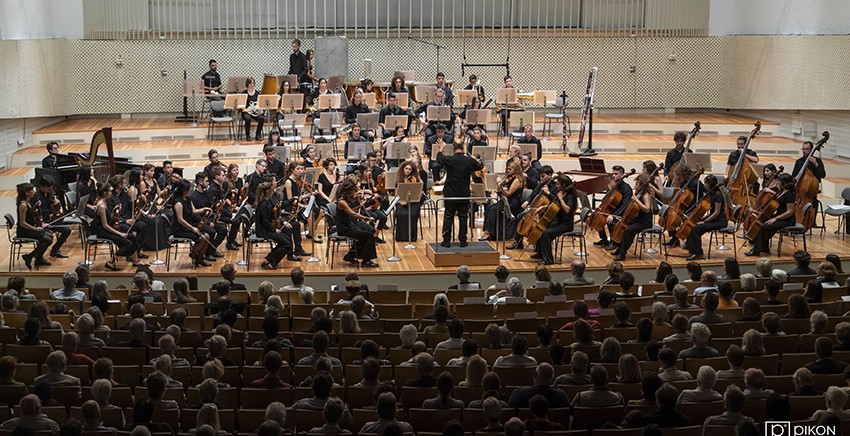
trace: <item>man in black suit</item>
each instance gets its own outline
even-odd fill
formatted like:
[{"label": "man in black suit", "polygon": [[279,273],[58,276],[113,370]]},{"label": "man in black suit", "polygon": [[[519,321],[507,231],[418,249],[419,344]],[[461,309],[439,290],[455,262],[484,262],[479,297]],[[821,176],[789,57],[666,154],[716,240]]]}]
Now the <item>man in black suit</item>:
[{"label": "man in black suit", "polygon": [[42,168],[51,169],[56,169],[58,165],[59,160],[57,155],[59,154],[59,147],[57,142],[51,141],[45,146],[49,154],[42,161]]},{"label": "man in black suit", "polygon": [[821,336],[816,340],[815,349],[817,360],[804,366],[813,374],[842,374],[847,367],[847,363],[832,359],[833,349],[833,343],[827,336]]},{"label": "man in black suit", "polygon": [[549,363],[540,363],[536,368],[533,379],[533,386],[520,387],[513,392],[509,400],[510,407],[528,407],[528,402],[533,396],[542,395],[549,401],[550,407],[555,408],[560,408],[569,407],[569,402],[565,392],[560,389],[555,389],[551,387],[554,380],[554,369]]},{"label": "man in black suit", "polygon": [[[437,160],[440,166],[445,169],[446,179],[443,193],[445,198],[454,197],[470,197],[470,178],[472,173],[483,168],[483,164],[464,153],[464,147],[462,142],[453,142],[454,155],[448,156],[444,155],[445,142],[437,143],[438,149]],[[458,239],[462,248],[468,245],[467,241],[469,200],[447,200],[445,204],[445,208],[441,246],[450,248],[455,214],[459,219]]]}]

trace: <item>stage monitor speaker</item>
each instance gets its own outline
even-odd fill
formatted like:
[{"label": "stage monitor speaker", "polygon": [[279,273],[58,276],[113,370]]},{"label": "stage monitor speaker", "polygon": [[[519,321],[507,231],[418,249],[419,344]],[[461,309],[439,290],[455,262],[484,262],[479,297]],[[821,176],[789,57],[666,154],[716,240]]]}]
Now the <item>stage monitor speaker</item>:
[{"label": "stage monitor speaker", "polygon": [[316,54],[315,69],[315,73],[316,77],[325,77],[342,76],[347,78],[349,61],[348,42],[346,37],[335,37],[319,37],[315,39],[315,50]]}]

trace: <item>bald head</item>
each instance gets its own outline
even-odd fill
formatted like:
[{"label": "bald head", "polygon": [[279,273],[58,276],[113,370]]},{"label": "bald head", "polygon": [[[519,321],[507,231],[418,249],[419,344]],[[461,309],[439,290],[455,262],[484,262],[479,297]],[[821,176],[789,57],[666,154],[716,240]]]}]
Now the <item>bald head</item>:
[{"label": "bald head", "polygon": [[505,436],[520,436],[524,435],[525,431],[525,424],[520,418],[516,417],[511,417],[505,424]]},{"label": "bald head", "polygon": [[36,415],[41,413],[41,402],[37,395],[29,394],[20,399],[19,405],[23,416],[29,416]]}]

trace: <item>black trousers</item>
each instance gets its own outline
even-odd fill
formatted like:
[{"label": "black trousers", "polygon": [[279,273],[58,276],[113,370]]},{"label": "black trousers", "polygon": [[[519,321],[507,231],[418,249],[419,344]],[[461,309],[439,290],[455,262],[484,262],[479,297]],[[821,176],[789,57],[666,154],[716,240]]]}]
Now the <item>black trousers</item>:
[{"label": "black trousers", "polygon": [[769,252],[769,247],[770,241],[775,234],[781,229],[795,225],[796,222],[793,216],[788,219],[777,221],[770,225],[764,224],[754,240],[753,241],[753,250],[757,252]]},{"label": "black trousers", "polygon": [[561,235],[573,230],[573,221],[562,223],[557,223],[550,225],[547,229],[543,231],[536,244],[536,252],[541,255],[541,260],[545,262],[551,263],[554,261],[552,245],[554,240]]},{"label": "black trousers", "polygon": [[642,231],[651,228],[653,224],[649,223],[636,222],[626,227],[619,247],[616,253],[625,256],[632,245],[637,235]]},{"label": "black trousers", "polygon": [[115,252],[115,256],[118,257],[129,256],[137,252],[139,248],[135,240],[126,238],[107,231],[104,228],[95,233],[98,238],[110,240],[118,246],[118,250]]},{"label": "black trousers", "polygon": [[688,236],[683,248],[691,254],[702,256],[703,255],[702,238],[703,235],[711,231],[725,228],[728,224],[727,220],[723,219],[696,225]]},{"label": "black trousers", "polygon": [[[226,239],[228,243],[232,243],[236,242],[239,230],[239,220],[234,220],[230,213],[222,212],[222,216],[220,218],[220,223],[222,223],[226,229]],[[227,230],[227,226],[229,226],[229,230]]]},{"label": "black trousers", "polygon": [[442,241],[451,241],[453,232],[454,218],[456,215],[458,218],[458,240],[461,242],[467,241],[468,229],[468,225],[469,201],[451,201],[445,201],[445,208],[443,225],[442,230]]},{"label": "black trousers", "polygon": [[260,115],[255,117],[250,114],[246,112],[242,112],[242,117],[244,121],[245,131],[246,137],[250,137],[252,119],[257,121],[257,134],[261,134],[265,120],[265,115]]},{"label": "black trousers", "polygon": [[276,266],[285,256],[293,251],[292,234],[291,229],[284,228],[279,234],[277,232],[265,235],[266,238],[274,241],[275,245],[265,258],[272,266]]},{"label": "black trousers", "polygon": [[47,231],[42,232],[27,230],[22,228],[18,228],[15,234],[19,237],[38,240],[37,246],[30,254],[35,260],[43,258],[46,251],[53,241],[52,234]]},{"label": "black trousers", "polygon": [[356,257],[364,261],[369,261],[377,258],[376,247],[376,240],[374,234],[374,228],[370,225],[361,221],[352,221],[352,227],[338,232],[339,235],[353,238],[355,242],[355,249]]},{"label": "black trousers", "polygon": [[[490,238],[494,240],[513,239],[516,237],[516,233],[517,219],[509,219],[505,220],[504,213],[504,205],[501,201],[494,203],[490,203],[485,206],[485,212],[483,229],[490,233]],[[504,239],[503,236],[503,220],[504,222]]]},{"label": "black trousers", "polygon": [[[193,242],[197,242],[200,237],[199,235],[185,228],[182,228],[172,233],[173,237],[188,239],[192,240]],[[209,242],[213,241],[214,235],[214,230],[207,226],[201,227],[201,233],[205,235]],[[206,255],[211,255],[215,251],[215,247],[210,244],[207,250]]]},{"label": "black trousers", "polygon": [[51,249],[51,254],[55,254],[61,251],[61,248],[70,235],[72,231],[70,227],[66,226],[56,226],[54,225],[45,231],[46,234],[52,238],[53,234],[55,233],[59,234],[57,238]]},{"label": "black trousers", "polygon": [[420,203],[411,203],[406,205],[397,205],[395,209],[395,215],[396,219],[395,226],[395,241],[416,241],[418,238],[418,228],[421,208]]}]

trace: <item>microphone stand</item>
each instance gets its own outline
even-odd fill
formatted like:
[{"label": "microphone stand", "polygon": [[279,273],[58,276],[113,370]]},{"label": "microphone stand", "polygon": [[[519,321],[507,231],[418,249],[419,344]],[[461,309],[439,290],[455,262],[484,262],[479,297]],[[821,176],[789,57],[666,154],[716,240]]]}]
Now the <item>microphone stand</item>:
[{"label": "microphone stand", "polygon": [[438,44],[413,37],[410,35],[408,35],[408,40],[412,40],[423,44],[431,46],[436,48],[436,68],[437,72],[440,72],[440,49],[445,47]]}]

